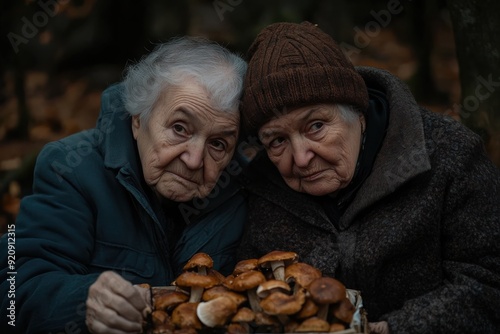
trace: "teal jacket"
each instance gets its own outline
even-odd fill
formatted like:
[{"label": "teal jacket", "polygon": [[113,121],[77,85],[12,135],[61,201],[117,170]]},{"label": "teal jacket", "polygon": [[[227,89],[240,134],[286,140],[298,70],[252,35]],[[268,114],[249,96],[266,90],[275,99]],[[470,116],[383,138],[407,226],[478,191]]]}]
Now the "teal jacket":
[{"label": "teal jacket", "polygon": [[102,96],[101,112],[96,127],[46,145],[38,156],[34,175],[33,194],[23,198],[19,216],[10,234],[5,234],[0,240],[0,290],[2,298],[0,332],[37,333],[85,333],[85,303],[89,287],[103,271],[113,270],[134,284],[169,285],[187,261],[196,252],[206,252],[213,257],[215,269],[227,275],[234,265],[234,254],[240,238],[245,220],[245,202],[237,178],[242,166],[234,159],[223,173],[212,193],[205,199],[181,205],[181,212],[189,222],[175,245],[168,245],[166,226],[169,218],[143,181],[141,166],[131,130],[130,118],[123,108],[121,84],[117,84],[107,89]]}]

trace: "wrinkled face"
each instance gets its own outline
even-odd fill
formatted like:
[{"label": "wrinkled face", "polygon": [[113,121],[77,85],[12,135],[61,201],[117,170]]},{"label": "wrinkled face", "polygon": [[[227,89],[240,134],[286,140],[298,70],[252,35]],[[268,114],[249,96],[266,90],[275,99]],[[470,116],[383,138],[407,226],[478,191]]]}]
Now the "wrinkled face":
[{"label": "wrinkled face", "polygon": [[263,144],[271,161],[275,164],[288,186],[297,191],[317,196],[329,194],[346,187],[350,182],[354,174],[361,143],[361,139],[365,121],[363,116],[355,116],[355,120],[347,121],[340,113],[334,105],[321,104],[297,108],[288,113],[273,119],[260,128],[259,137]]},{"label": "wrinkled face", "polygon": [[239,112],[227,113],[213,108],[205,90],[195,82],[191,81],[184,85],[169,87],[158,100],[147,121],[141,120],[138,116],[134,116],[132,122],[133,135],[136,140],[146,183],[162,196],[178,202],[188,201],[196,197],[205,198],[214,187],[222,171],[227,165],[232,157],[236,144],[239,128]]}]

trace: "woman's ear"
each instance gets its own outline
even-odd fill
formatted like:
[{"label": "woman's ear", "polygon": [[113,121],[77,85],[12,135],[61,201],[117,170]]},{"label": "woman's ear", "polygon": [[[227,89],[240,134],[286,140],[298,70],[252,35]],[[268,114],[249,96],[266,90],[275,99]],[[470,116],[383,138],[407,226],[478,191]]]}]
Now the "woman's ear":
[{"label": "woman's ear", "polygon": [[140,127],[141,126],[140,119],[139,115],[135,115],[133,116],[132,117],[132,123],[131,121],[132,130],[134,138],[134,139],[138,140],[137,139]]},{"label": "woman's ear", "polygon": [[359,120],[361,128],[361,133],[364,134],[366,130],[366,122],[365,118],[363,114],[360,114],[359,116]]}]

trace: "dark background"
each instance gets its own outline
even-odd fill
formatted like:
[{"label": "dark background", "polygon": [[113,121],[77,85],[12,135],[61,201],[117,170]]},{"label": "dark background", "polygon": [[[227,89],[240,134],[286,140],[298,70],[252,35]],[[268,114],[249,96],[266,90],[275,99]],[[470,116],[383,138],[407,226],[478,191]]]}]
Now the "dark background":
[{"label": "dark background", "polygon": [[[15,218],[20,198],[30,192],[34,159],[42,146],[47,142],[93,126],[99,112],[100,94],[108,85],[121,80],[124,68],[129,64],[137,61],[158,43],[179,35],[202,35],[214,40],[243,55],[257,33],[268,24],[279,21],[298,22],[307,20],[317,24],[339,42],[355,65],[367,65],[387,69],[408,83],[418,102],[436,112],[443,113],[460,120],[459,106],[462,102],[459,65],[450,11],[445,1],[428,0],[422,1],[393,0],[377,1],[337,0],[333,1],[237,0],[190,0],[186,1],[134,0],[69,0],[5,1],[1,3],[0,86],[0,194],[2,201],[0,212],[0,229]],[[488,145],[488,153],[496,160],[500,154],[500,146]],[[491,138],[477,130],[487,140]]]}]

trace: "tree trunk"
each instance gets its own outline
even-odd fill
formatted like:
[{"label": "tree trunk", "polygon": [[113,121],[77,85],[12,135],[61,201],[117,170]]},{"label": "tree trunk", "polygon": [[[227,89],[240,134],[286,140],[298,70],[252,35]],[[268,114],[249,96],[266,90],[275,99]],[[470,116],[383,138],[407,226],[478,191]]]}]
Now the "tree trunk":
[{"label": "tree trunk", "polygon": [[500,22],[499,18],[500,12],[500,0],[448,0],[447,4],[453,22],[457,53],[460,69],[460,75],[462,94],[460,109],[460,116],[463,123],[477,133],[481,135],[484,140],[489,154],[494,163],[500,167]]}]

